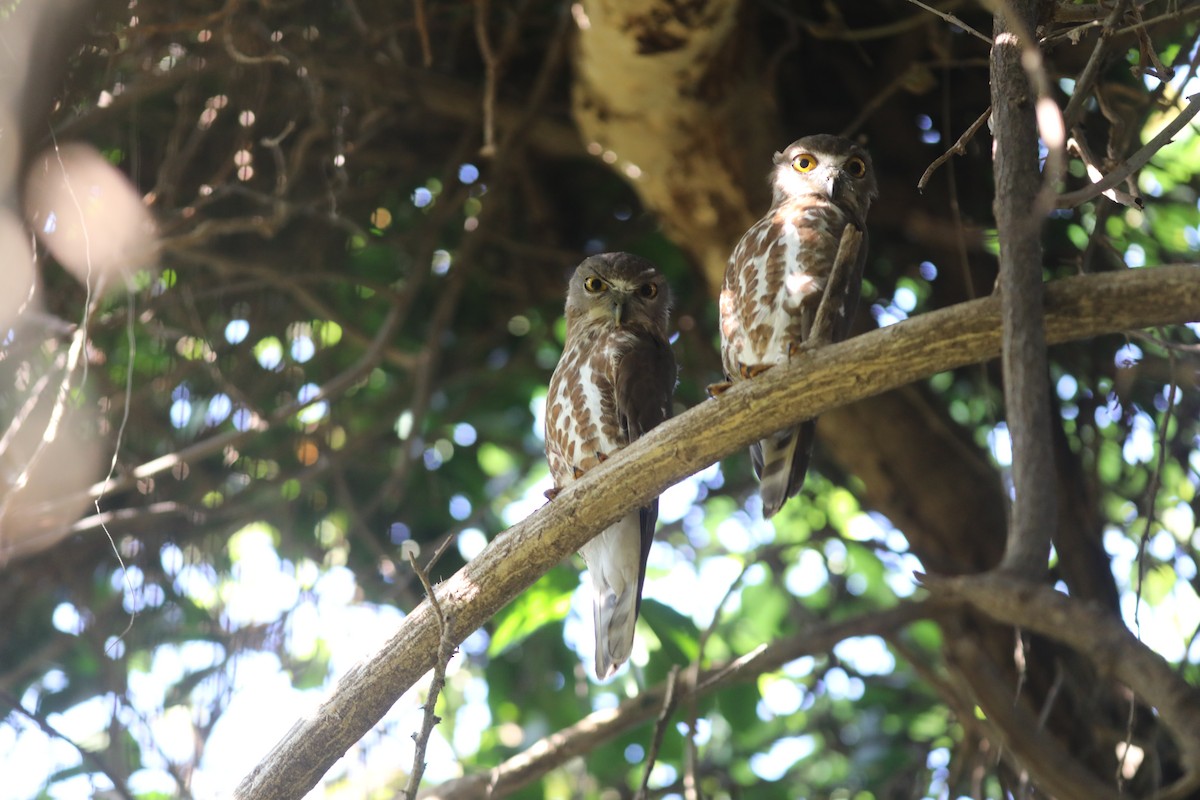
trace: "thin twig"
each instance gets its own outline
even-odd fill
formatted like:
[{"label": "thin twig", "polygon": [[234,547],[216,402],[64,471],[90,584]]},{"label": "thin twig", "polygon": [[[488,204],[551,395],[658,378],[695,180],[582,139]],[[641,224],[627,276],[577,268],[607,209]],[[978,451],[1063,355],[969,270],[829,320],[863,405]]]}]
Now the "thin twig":
[{"label": "thin twig", "polygon": [[1200,355],[1200,344],[1186,344],[1169,341],[1160,337],[1149,334],[1143,331],[1126,331],[1125,335],[1145,342],[1164,349],[1188,355]]},{"label": "thin twig", "polygon": [[422,63],[425,68],[431,67],[433,63],[433,58],[429,34],[425,9],[424,0],[414,0],[414,21],[417,29],[422,51]]},{"label": "thin twig", "polygon": [[677,680],[680,670],[679,665],[673,665],[667,677],[666,688],[661,710],[657,718],[653,736],[646,760],[641,785],[635,796],[635,800],[645,800],[649,786],[649,782],[652,770],[656,762],[663,738],[676,705],[676,690]]},{"label": "thin twig", "polygon": [[[414,737],[416,744],[412,769],[404,794],[407,800],[415,800],[425,768],[425,754],[433,729],[442,719],[435,714],[437,700],[444,686],[447,664],[456,651],[451,624],[447,619],[431,585],[425,568],[420,567],[416,561],[417,548],[413,548],[406,553],[409,563],[423,585],[429,602],[435,614],[439,631],[439,644],[437,658],[426,700],[421,730]],[[430,563],[440,555],[439,551]]]},{"label": "thin twig", "polygon": [[475,14],[474,23],[476,38],[485,69],[482,105],[483,115],[483,144],[479,151],[481,155],[487,157],[494,155],[496,149],[494,120],[495,116],[496,91],[498,76],[498,61],[490,40],[487,28],[487,20],[490,0],[475,0]]},{"label": "thin twig", "polygon": [[1090,97],[1092,87],[1099,73],[1113,33],[1113,29],[1124,15],[1129,0],[1118,0],[1104,22],[1100,35],[1085,67],[1076,79],[1072,94],[1063,112],[1064,122],[1068,129],[1072,129],[1076,126],[1085,101]]},{"label": "thin twig", "polygon": [[[1194,16],[1200,15],[1200,5],[1192,5],[1185,8],[1181,7],[1178,11],[1164,13],[1151,18],[1115,31],[1115,34],[1120,35],[1132,32],[1139,28],[1149,27],[1165,21],[1182,21]],[[1186,49],[1182,52],[1187,52]]]},{"label": "thin twig", "polygon": [[1102,179],[1086,187],[1074,191],[1059,195],[1056,202],[1058,208],[1073,208],[1105,192],[1123,181],[1146,164],[1164,147],[1171,142],[1173,136],[1186,125],[1200,110],[1200,93],[1188,97],[1188,106],[1182,111],[1155,137]]},{"label": "thin twig", "polygon": [[926,185],[935,171],[944,163],[955,155],[962,155],[966,153],[965,146],[991,116],[991,105],[975,120],[951,147],[929,165],[917,183],[917,190],[923,192]]},{"label": "thin twig", "polygon": [[1141,51],[1151,62],[1153,70],[1145,70],[1139,67],[1134,69],[1135,76],[1140,77],[1144,73],[1148,72],[1162,83],[1170,81],[1174,78],[1174,70],[1165,66],[1159,57],[1145,29],[1145,25],[1139,6],[1135,5],[1130,10],[1136,21],[1134,27]]},{"label": "thin twig", "polygon": [[854,270],[853,265],[858,259],[862,244],[863,233],[855,224],[847,224],[843,231],[823,296],[816,312],[810,334],[809,342],[814,346],[825,346],[833,342],[835,327],[839,319],[844,319],[847,310],[844,306]]},{"label": "thin twig", "polygon": [[[1093,183],[1097,183],[1103,179],[1103,175],[1083,136],[1077,133],[1068,140],[1068,150],[1078,156],[1083,163],[1088,177]],[[1144,207],[1144,202],[1141,197],[1132,194],[1115,188],[1103,191],[1104,196],[1122,205],[1140,209]]]},{"label": "thin twig", "polygon": [[1141,638],[1141,629],[1140,614],[1146,569],[1145,556],[1152,527],[1155,521],[1155,501],[1161,481],[1161,475],[1168,447],[1167,432],[1176,406],[1177,383],[1175,377],[1175,355],[1173,351],[1167,350],[1170,380],[1166,408],[1159,426],[1158,449],[1156,461],[1143,500],[1145,523],[1138,550],[1138,586],[1135,595],[1134,622],[1138,637]]},{"label": "thin twig", "polygon": [[978,31],[954,15],[944,11],[939,10],[917,0],[909,0],[907,1],[931,13],[956,26],[986,43],[990,46],[993,44],[992,39]]}]

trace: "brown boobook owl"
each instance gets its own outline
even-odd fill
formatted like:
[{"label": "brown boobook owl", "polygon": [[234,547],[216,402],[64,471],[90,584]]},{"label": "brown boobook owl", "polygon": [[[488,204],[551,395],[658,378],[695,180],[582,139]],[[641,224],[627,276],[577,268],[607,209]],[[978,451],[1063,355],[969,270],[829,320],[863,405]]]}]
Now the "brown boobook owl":
[{"label": "brown boobook owl", "polygon": [[[771,178],[773,201],[768,213],[743,235],[728,263],[719,303],[723,365],[727,381],[735,382],[755,376],[771,366],[788,362],[808,342],[846,226],[851,224],[864,233],[840,298],[830,297],[839,312],[832,323],[832,342],[846,338],[858,303],[866,254],[865,219],[871,202],[877,195],[877,185],[869,154],[860,145],[842,137],[820,134],[803,137],[775,156]],[[802,485],[811,454],[815,430],[815,419],[776,433],[751,446],[752,462],[759,477],[764,517],[773,516]]]},{"label": "brown boobook owl", "polygon": [[[567,328],[564,352],[552,376],[546,402],[546,453],[555,487],[546,494],[553,498],[563,487],[669,417],[677,373],[668,338],[669,291],[665,280],[650,261],[627,253],[608,253],[585,258],[570,280],[565,310]],[[657,498],[647,506],[635,509],[581,548],[592,582],[595,631],[595,672],[600,679],[609,678],[630,655],[648,557],[658,513]]]}]

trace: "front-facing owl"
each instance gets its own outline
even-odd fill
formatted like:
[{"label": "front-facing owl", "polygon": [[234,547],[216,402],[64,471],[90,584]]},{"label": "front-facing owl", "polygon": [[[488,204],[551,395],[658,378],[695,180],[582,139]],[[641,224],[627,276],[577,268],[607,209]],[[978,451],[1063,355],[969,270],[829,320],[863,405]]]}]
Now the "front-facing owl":
[{"label": "front-facing owl", "polygon": [[[735,382],[755,376],[771,366],[788,362],[811,337],[815,315],[825,293],[844,229],[851,224],[864,233],[846,280],[839,282],[844,296],[829,298],[837,310],[832,327],[832,342],[846,337],[857,306],[866,254],[865,219],[871,202],[877,195],[877,185],[869,154],[860,145],[842,137],[820,134],[803,137],[775,156],[771,180],[773,200],[770,210],[741,238],[728,263],[719,303],[723,367],[728,381]],[[764,516],[771,517],[799,490],[807,470],[815,432],[815,419],[781,431],[751,446],[752,461],[759,477]]]},{"label": "front-facing owl", "polygon": [[[669,293],[665,280],[650,261],[620,252],[590,256],[579,265],[570,281],[565,310],[567,328],[564,352],[550,380],[546,405],[546,453],[555,488],[546,493],[552,497],[572,481],[667,418],[677,377],[675,362],[668,339]],[[648,505],[632,511],[589,542],[580,551],[591,575],[595,626],[595,670],[600,679],[610,677],[629,656],[658,509],[657,498]]]}]

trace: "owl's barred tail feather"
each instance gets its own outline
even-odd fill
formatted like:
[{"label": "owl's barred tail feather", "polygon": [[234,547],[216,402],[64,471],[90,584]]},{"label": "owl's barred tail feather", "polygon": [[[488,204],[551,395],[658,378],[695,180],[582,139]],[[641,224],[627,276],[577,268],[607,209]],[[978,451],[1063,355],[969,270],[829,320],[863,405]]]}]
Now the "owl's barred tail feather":
[{"label": "owl's barred tail feather", "polygon": [[595,669],[597,677],[602,680],[610,678],[628,658],[632,649],[642,581],[640,555],[642,547],[641,534],[641,514],[634,510],[583,547],[580,552],[588,566],[593,589],[593,604],[595,631]]},{"label": "owl's barred tail feather", "polygon": [[780,510],[787,500],[798,492],[803,483],[811,456],[815,434],[815,419],[803,423],[796,428],[780,432],[751,446],[751,453],[754,469],[760,480],[760,495],[762,500],[764,518],[770,518]]}]

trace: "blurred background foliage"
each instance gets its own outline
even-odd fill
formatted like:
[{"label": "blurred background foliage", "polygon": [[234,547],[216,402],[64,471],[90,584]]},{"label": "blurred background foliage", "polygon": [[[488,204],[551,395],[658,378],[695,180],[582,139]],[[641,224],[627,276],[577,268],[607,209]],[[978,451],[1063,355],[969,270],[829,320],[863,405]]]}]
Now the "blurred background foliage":
[{"label": "blurred background foliage", "polygon": [[[431,575],[444,578],[538,504],[548,483],[537,416],[564,337],[561,312],[567,276],[584,253],[627,249],[655,259],[674,286],[679,412],[699,402],[719,371],[714,282],[686,241],[672,241],[624,175],[576,129],[571,110],[572,42],[581,7],[557,2],[299,2],[147,4],[102,0],[77,12],[73,43],[25,143],[25,157],[55,143],[87,141],[127,177],[158,223],[158,255],[119,290],[98,297],[39,248],[39,312],[13,324],[3,346],[0,410],[10,425],[41,374],[62,380],[61,353],[86,324],[86,377],[76,369],[70,403],[95,413],[83,432],[115,459],[112,485],[66,522],[3,518],[0,750],[37,773],[18,786],[25,796],[209,796],[231,786],[334,678],[387,637],[424,594],[398,547],[414,540],[425,556],[446,545]],[[816,624],[870,615],[919,594],[912,572],[980,570],[1002,545],[976,539],[1004,521],[986,508],[944,522],[958,537],[926,550],[834,448],[821,448],[801,498],[764,523],[744,453],[673,488],[665,498],[632,667],[605,686],[589,681],[590,614],[579,615],[578,562],[559,566],[467,641],[451,665],[426,783],[484,770],[700,657],[715,665]],[[989,293],[995,277],[989,135],[985,126],[917,192],[917,179],[988,107],[987,43],[902,0],[782,3],[748,0],[739,11],[736,39],[757,61],[778,117],[761,121],[781,148],[802,133],[844,130],[872,148],[883,194],[873,213],[861,330]],[[695,710],[695,773],[703,797],[1001,797],[1021,784],[943,657],[945,629],[927,620],[879,636],[859,637],[703,699]],[[1068,510],[1092,537],[1059,586],[1121,614],[1194,685],[1200,682],[1197,486],[1200,482],[1196,327],[1077,341],[1051,350],[1060,469]],[[1200,247],[1200,137],[1190,125],[1136,177],[1144,210],[1097,199],[1053,214],[1046,224],[1046,278],[1191,261]],[[1133,3],[1148,20],[1146,43],[1124,25],[1084,113],[1087,136],[1111,168],[1178,113],[1196,65],[1197,15],[1189,4]],[[1001,492],[1009,457],[997,363],[937,375],[914,391],[970,457]],[[407,779],[420,697],[408,697],[322,784],[328,796],[391,796]],[[628,798],[640,781],[654,724],[646,723],[560,768],[514,797]],[[1048,64],[1065,104],[1110,4],[1046,3]],[[671,724],[650,781],[654,796],[682,796],[689,744]],[[1172,748],[1137,729],[1147,769],[1127,774],[1139,790],[1171,775]],[[757,215],[771,152],[749,152],[746,192]],[[222,728],[222,717],[260,692],[292,699]],[[973,3],[945,3],[964,23],[990,35],[990,14]],[[1176,73],[1168,83],[1147,72],[1149,50]],[[485,147],[486,107],[495,109],[496,147]],[[10,486],[23,465],[11,454],[0,465]],[[922,491],[952,496],[960,489],[933,479]],[[897,417],[896,432],[933,423]],[[1056,563],[1073,544],[1056,539]],[[73,492],[104,478],[100,467]]]}]

